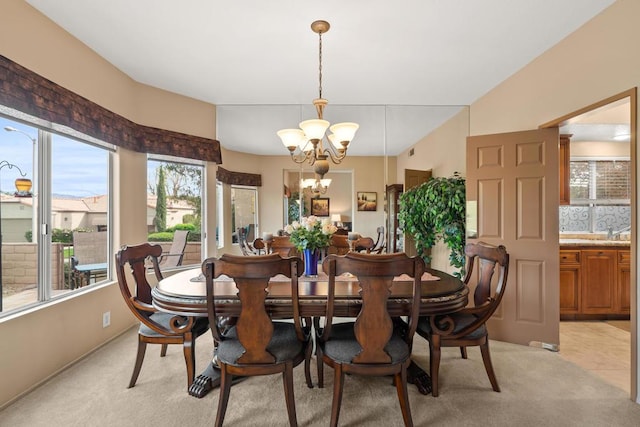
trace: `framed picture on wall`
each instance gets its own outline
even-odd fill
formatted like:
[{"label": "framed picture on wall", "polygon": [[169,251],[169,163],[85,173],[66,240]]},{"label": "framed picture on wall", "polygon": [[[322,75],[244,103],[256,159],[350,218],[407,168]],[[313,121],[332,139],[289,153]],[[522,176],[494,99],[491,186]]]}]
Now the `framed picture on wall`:
[{"label": "framed picture on wall", "polygon": [[357,211],[377,211],[377,192],[357,192]]},{"label": "framed picture on wall", "polygon": [[330,212],[329,208],[330,206],[329,202],[329,198],[315,198],[311,200],[311,214],[317,216],[329,216],[329,212]]}]

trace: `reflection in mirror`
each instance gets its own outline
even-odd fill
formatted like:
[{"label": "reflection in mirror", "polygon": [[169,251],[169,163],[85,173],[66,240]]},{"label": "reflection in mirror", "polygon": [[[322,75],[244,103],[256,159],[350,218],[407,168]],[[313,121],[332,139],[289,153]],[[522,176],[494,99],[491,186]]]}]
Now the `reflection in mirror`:
[{"label": "reflection in mirror", "polygon": [[322,216],[329,216],[338,215],[345,226],[349,226],[353,220],[353,172],[349,170],[333,168],[325,175],[325,179],[331,181],[326,188],[314,188],[310,184],[316,181],[315,175],[311,169],[284,170],[284,180],[287,194],[285,194],[285,225],[298,220],[302,216],[307,216],[311,214],[311,200],[317,198],[325,198],[330,200],[328,212],[321,212]]}]

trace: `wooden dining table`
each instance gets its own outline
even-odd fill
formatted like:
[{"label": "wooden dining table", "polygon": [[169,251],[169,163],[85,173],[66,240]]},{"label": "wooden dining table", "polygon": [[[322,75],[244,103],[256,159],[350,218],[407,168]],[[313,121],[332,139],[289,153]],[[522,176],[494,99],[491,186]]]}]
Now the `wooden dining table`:
[{"label": "wooden dining table", "polygon": [[[180,316],[206,317],[207,309],[205,279],[200,268],[179,272],[160,281],[156,287],[152,289],[153,306],[160,311]],[[441,317],[445,320],[448,315],[462,309],[467,305],[469,289],[461,280],[444,272],[427,268],[422,278],[420,315]],[[321,317],[325,315],[328,279],[324,273],[320,272],[317,277],[299,277],[299,286],[300,316],[305,317]],[[362,304],[357,277],[349,275],[336,277],[335,296],[335,317],[356,317]],[[290,318],[293,314],[291,301],[290,282],[285,276],[275,276],[270,281],[266,301],[267,309],[273,318]],[[217,314],[222,317],[233,318],[240,314],[240,302],[233,280],[222,277],[215,281],[216,291],[215,305]],[[388,309],[391,316],[397,317],[409,315],[410,311],[412,288],[412,278],[399,276],[395,278],[388,301]],[[197,376],[189,389],[189,394],[196,397],[203,397],[213,388],[219,386],[220,378],[219,370],[213,361],[214,357],[205,370]],[[409,371],[409,381],[417,385],[421,393],[426,394],[430,393],[430,380],[427,374],[415,364]]]}]

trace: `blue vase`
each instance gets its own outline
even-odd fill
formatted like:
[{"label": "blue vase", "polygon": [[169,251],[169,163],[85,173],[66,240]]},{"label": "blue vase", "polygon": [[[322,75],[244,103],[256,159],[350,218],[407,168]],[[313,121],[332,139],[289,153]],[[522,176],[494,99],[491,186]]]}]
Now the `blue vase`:
[{"label": "blue vase", "polygon": [[316,249],[303,249],[303,256],[305,268],[304,272],[305,276],[317,277],[318,262],[319,251]]}]

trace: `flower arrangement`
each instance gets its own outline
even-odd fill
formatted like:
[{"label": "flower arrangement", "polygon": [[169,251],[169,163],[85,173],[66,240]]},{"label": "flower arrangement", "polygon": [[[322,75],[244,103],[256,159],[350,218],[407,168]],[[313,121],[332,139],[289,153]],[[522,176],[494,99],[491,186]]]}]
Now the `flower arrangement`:
[{"label": "flower arrangement", "polygon": [[329,246],[330,236],[337,231],[337,227],[331,223],[329,217],[321,220],[317,217],[313,216],[303,217],[300,222],[295,221],[285,227],[285,232],[289,234],[291,241],[296,247],[300,251],[307,249],[313,250]]}]

